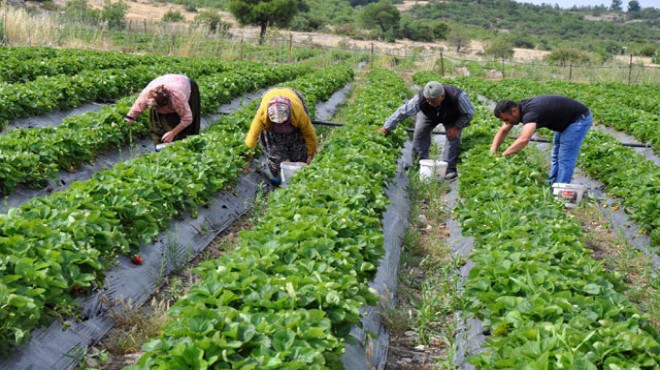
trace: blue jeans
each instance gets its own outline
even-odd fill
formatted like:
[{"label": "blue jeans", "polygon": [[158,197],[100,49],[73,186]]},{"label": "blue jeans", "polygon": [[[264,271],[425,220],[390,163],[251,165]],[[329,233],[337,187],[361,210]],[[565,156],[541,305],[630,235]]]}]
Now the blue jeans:
[{"label": "blue jeans", "polygon": [[554,146],[552,150],[552,163],[549,177],[547,180],[549,184],[558,183],[570,183],[573,175],[578,155],[582,144],[593,122],[593,117],[591,113],[584,114],[576,121],[567,126],[565,130],[561,132],[555,132],[553,140]]}]

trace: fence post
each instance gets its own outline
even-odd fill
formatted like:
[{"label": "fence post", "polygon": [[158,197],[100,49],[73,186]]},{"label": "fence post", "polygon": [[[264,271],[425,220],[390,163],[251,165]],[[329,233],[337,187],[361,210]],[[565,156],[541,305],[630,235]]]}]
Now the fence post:
[{"label": "fence post", "polygon": [[373,68],[374,54],[374,44],[375,43],[371,42],[371,46],[370,59],[370,68]]},{"label": "fence post", "polygon": [[572,64],[569,64],[569,74],[568,81],[571,81],[572,79]]},{"label": "fence post", "polygon": [[290,33],[289,40],[289,63],[291,63],[292,59],[292,37],[293,37],[292,33]]},{"label": "fence post", "polygon": [[243,36],[241,36],[239,53],[240,55],[240,60],[244,59],[243,58]]},{"label": "fence post", "polygon": [[631,84],[631,77],[633,61],[633,54],[630,54],[630,58],[628,74],[628,84]]},{"label": "fence post", "polygon": [[503,79],[507,78],[505,76],[505,61],[503,57],[501,60],[502,77],[502,79]]},{"label": "fence post", "polygon": [[445,74],[444,60],[443,51],[444,50],[441,50],[440,53],[440,74],[443,78]]}]

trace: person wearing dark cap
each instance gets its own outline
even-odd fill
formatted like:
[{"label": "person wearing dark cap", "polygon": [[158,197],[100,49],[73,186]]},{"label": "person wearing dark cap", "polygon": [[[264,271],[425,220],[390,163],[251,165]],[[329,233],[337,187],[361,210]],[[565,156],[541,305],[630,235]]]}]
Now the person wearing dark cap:
[{"label": "person wearing dark cap", "polygon": [[142,90],[133,106],[125,117],[126,122],[134,123],[138,116],[143,113],[146,109],[150,109],[150,127],[152,142],[156,145],[180,140],[190,135],[196,135],[200,133],[201,106],[199,89],[197,83],[185,75],[175,74],[166,74],[153,80]]},{"label": "person wearing dark cap", "polygon": [[551,170],[547,180],[549,184],[558,183],[570,183],[581,146],[593,123],[593,118],[589,109],[578,101],[559,95],[542,95],[525,99],[516,103],[509,100],[503,100],[497,103],[493,114],[504,123],[495,136],[490,151],[497,154],[498,149],[514,126],[522,122],[522,130],[519,136],[501,155],[507,156],[516,153],[524,148],[529,142],[537,129],[544,127],[554,131]]},{"label": "person wearing dark cap", "polygon": [[463,129],[469,125],[475,113],[475,109],[466,93],[453,85],[443,84],[436,81],[430,81],[411,99],[395,111],[385,122],[382,128],[376,131],[386,135],[396,127],[403,120],[416,114],[416,120],[413,138],[413,151],[416,159],[428,159],[432,132],[435,127],[442,123],[446,131],[447,141],[443,151],[443,161],[448,163],[445,179],[452,179],[457,177],[457,165],[462,134]]},{"label": "person wearing dark cap", "polygon": [[275,186],[281,182],[279,175],[282,161],[300,162],[311,163],[317,148],[317,137],[309,115],[309,111],[302,95],[292,88],[275,88],[267,91],[262,98],[245,140],[247,146],[254,149],[258,144],[266,156],[268,166],[272,176],[271,181]]}]

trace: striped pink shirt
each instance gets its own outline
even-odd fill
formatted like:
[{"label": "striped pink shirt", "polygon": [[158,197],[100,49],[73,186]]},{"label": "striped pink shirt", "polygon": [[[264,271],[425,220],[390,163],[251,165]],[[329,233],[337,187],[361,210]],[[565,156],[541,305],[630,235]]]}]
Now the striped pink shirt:
[{"label": "striped pink shirt", "polygon": [[148,84],[142,91],[127,115],[136,118],[148,108],[148,95],[151,90],[163,84],[170,93],[170,100],[168,104],[164,106],[155,108],[158,113],[177,113],[180,118],[180,124],[187,126],[191,123],[193,118],[191,109],[188,103],[191,93],[190,79],[187,76],[178,74],[166,74],[155,79]]}]

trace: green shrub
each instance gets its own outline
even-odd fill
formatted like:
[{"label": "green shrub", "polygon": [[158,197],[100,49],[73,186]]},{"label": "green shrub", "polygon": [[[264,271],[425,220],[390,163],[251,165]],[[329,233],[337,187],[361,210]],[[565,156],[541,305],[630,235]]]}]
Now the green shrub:
[{"label": "green shrub", "polygon": [[183,16],[179,10],[176,10],[170,9],[163,15],[162,20],[164,22],[183,22],[185,21],[185,17]]},{"label": "green shrub", "polygon": [[491,56],[495,59],[510,59],[514,55],[514,51],[512,45],[508,41],[501,39],[497,39],[490,44],[484,51],[485,55]]},{"label": "green shrub", "polygon": [[574,64],[586,64],[591,62],[592,58],[588,54],[578,50],[574,49],[559,49],[552,52],[544,58],[548,62],[556,64],[560,66],[564,66]]},{"label": "green shrub", "polygon": [[204,25],[208,27],[211,32],[215,32],[219,30],[225,30],[229,28],[229,24],[222,21],[221,17],[217,11],[208,10],[204,10],[197,15],[193,21],[193,24],[197,26]]},{"label": "green shrub", "polygon": [[101,11],[99,10],[90,8],[87,0],[71,0],[64,6],[64,10],[62,14],[65,19],[71,21],[75,21],[94,25],[98,24],[98,19],[99,21]]},{"label": "green shrub", "polygon": [[639,55],[649,57],[653,57],[657,55],[658,50],[655,46],[651,45],[647,45],[643,47],[642,47],[639,52]]}]

